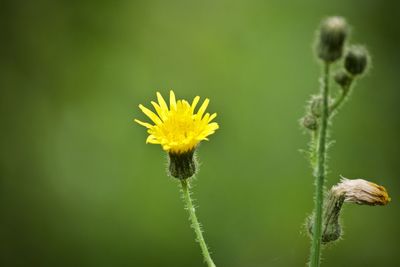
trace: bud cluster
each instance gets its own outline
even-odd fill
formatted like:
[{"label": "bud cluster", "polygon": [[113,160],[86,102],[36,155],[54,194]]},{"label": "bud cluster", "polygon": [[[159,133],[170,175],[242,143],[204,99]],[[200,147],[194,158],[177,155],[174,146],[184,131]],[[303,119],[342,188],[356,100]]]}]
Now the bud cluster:
[{"label": "bud cluster", "polygon": [[344,50],[345,51],[344,62],[344,68],[350,75],[355,76],[363,74],[367,67],[369,60],[369,55],[367,49],[360,45],[351,45],[347,47],[345,46],[349,33],[349,27],[346,21],[343,17],[333,16],[334,17],[329,17],[322,21],[317,34],[316,55],[322,60],[327,63],[332,63],[342,58]]},{"label": "bud cluster", "polygon": [[[349,26],[343,17],[335,16],[326,18],[322,21],[317,32],[316,45],[316,55],[326,64],[331,64],[339,61],[343,62],[341,67],[331,76],[341,90],[341,95],[335,100],[329,102],[329,115],[331,115],[338,107],[342,105],[349,92],[354,80],[366,72],[370,61],[369,53],[365,47],[360,45],[347,45],[347,41],[350,31]],[[311,131],[318,131],[319,122],[322,112],[322,98],[319,94],[318,96],[313,96],[309,102],[306,115],[300,121],[301,126]]]},{"label": "bud cluster", "polygon": [[[310,100],[307,106],[306,115],[302,118],[300,124],[305,128],[312,131],[316,131],[317,130],[320,123],[320,119],[322,115],[323,107],[323,100],[321,96],[319,95],[313,95]],[[329,99],[327,103],[332,104],[332,99]]]}]

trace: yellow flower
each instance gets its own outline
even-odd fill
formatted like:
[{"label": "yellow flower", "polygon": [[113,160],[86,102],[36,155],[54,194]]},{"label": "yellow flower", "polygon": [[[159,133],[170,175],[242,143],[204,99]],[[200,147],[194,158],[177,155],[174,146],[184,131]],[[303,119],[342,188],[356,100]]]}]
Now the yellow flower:
[{"label": "yellow flower", "polygon": [[206,99],[195,114],[196,105],[198,104],[200,97],[196,95],[191,105],[185,100],[176,100],[174,92],[170,90],[170,107],[168,108],[167,104],[159,92],[157,94],[158,103],[153,101],[151,102],[157,113],[156,114],[142,105],[138,107],[156,124],[154,125],[135,119],[137,123],[148,128],[149,135],[145,143],[160,144],[164,150],[171,154],[182,154],[194,150],[200,141],[207,140],[207,136],[213,134],[219,127],[216,122],[210,122],[217,116],[216,112],[211,115],[208,113],[204,114],[210,99]]}]

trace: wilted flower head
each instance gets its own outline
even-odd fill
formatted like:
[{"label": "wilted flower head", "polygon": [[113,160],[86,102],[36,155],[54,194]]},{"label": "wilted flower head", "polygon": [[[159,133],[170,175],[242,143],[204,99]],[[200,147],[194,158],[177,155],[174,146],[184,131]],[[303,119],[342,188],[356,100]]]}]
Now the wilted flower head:
[{"label": "wilted flower head", "polygon": [[[379,205],[386,205],[390,200],[387,192],[384,187],[362,179],[357,179],[351,180],[342,177],[341,182],[331,188],[324,206],[323,228],[322,235],[322,243],[326,244],[340,239],[342,234],[341,226],[339,221],[342,205],[346,202],[372,206]],[[310,233],[313,233],[314,222],[311,219],[308,223],[308,228]]]},{"label": "wilted flower head", "polygon": [[331,189],[334,194],[339,195],[344,195],[344,202],[352,202],[358,204],[375,206],[373,205],[385,205],[391,200],[385,188],[384,187],[368,181],[361,179],[356,179],[352,180],[344,178],[342,178],[341,182],[335,186]]},{"label": "wilted flower head", "polygon": [[208,113],[204,114],[210,99],[206,99],[195,114],[196,105],[198,104],[200,97],[196,96],[191,105],[185,100],[180,100],[176,101],[174,92],[170,90],[170,104],[169,108],[159,92],[157,94],[158,103],[153,101],[151,102],[157,113],[156,114],[142,105],[138,107],[156,124],[154,125],[135,119],[136,122],[147,128],[149,135],[145,143],[160,144],[165,151],[175,154],[181,154],[193,150],[201,140],[208,140],[207,136],[213,134],[219,127],[216,122],[210,122],[217,116],[216,112],[211,115]]}]

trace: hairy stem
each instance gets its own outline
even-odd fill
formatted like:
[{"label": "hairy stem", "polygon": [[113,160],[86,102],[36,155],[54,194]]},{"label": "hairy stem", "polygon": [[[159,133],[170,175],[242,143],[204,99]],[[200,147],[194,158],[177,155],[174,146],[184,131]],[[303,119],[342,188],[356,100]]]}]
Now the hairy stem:
[{"label": "hairy stem", "polygon": [[189,213],[189,217],[191,222],[191,226],[194,230],[196,235],[196,239],[200,246],[204,259],[205,262],[207,263],[208,267],[215,267],[215,265],[211,258],[208,248],[203,237],[201,228],[195,213],[195,208],[192,201],[190,194],[190,186],[187,180],[183,179],[181,181],[181,185],[183,196],[184,201],[187,209]]},{"label": "hairy stem", "polygon": [[334,114],[336,110],[339,110],[344,103],[350,93],[351,89],[351,84],[344,88],[343,89],[340,95],[330,107],[329,110],[330,113],[329,114],[330,116]]},{"label": "hairy stem", "polygon": [[321,93],[322,97],[322,106],[321,123],[318,136],[317,151],[317,157],[315,173],[315,199],[314,218],[312,242],[311,250],[310,267],[316,267],[320,266],[321,243],[322,227],[322,218],[324,197],[323,193],[324,187],[324,182],[326,174],[326,154],[327,132],[329,116],[329,108],[328,104],[329,90],[329,74],[330,64],[325,62],[323,77],[323,82],[321,87],[322,91]]},{"label": "hairy stem", "polygon": [[317,151],[318,131],[312,131],[311,134],[311,140],[309,146],[309,151],[311,168],[314,170],[316,169],[317,163],[317,157],[316,153]]}]

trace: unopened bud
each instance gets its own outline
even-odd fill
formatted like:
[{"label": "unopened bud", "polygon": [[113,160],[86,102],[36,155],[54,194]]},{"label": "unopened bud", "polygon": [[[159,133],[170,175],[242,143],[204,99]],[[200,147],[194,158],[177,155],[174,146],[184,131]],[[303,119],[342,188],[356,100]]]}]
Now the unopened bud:
[{"label": "unopened bud", "polygon": [[[322,229],[322,233],[321,240],[323,244],[331,242],[336,241],[341,237],[342,232],[340,222],[339,223],[341,209],[344,201],[344,197],[333,194],[332,191],[330,191],[324,206],[324,211]],[[314,216],[310,216],[307,223],[309,234],[313,236],[314,226]]]},{"label": "unopened bud", "polygon": [[301,120],[301,122],[302,126],[308,129],[313,131],[317,129],[318,127],[318,121],[316,117],[310,114],[306,114]]},{"label": "unopened bud", "polygon": [[344,197],[340,195],[335,195],[334,193],[330,192],[328,199],[325,206],[324,216],[322,238],[323,244],[331,242],[336,241],[341,237],[342,233],[341,226],[339,221],[340,213],[344,201]]},{"label": "unopened bud", "polygon": [[323,104],[323,100],[321,96],[319,95],[312,97],[310,103],[310,111],[315,117],[319,117],[322,116]]},{"label": "unopened bud", "polygon": [[341,17],[336,16],[330,17],[322,21],[318,34],[317,53],[318,57],[326,62],[333,62],[342,57],[344,44],[349,32],[348,26],[346,20]]},{"label": "unopened bud", "polygon": [[344,63],[345,68],[350,74],[355,75],[359,75],[364,73],[367,67],[369,59],[369,54],[366,48],[362,46],[356,45],[352,45],[354,46],[349,47],[347,51],[345,56]]},{"label": "unopened bud", "polygon": [[340,85],[342,89],[347,90],[350,86],[353,80],[352,76],[348,74],[345,70],[339,70],[334,76],[334,81],[335,79],[336,83]]},{"label": "unopened bud", "polygon": [[178,154],[174,153],[169,153],[169,169],[170,175],[174,177],[183,180],[181,179],[186,179],[192,177],[195,173],[197,168],[197,164],[196,159],[194,154],[194,150],[193,150]]}]

